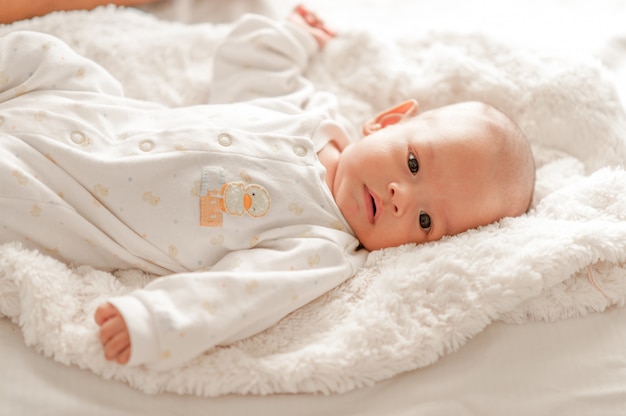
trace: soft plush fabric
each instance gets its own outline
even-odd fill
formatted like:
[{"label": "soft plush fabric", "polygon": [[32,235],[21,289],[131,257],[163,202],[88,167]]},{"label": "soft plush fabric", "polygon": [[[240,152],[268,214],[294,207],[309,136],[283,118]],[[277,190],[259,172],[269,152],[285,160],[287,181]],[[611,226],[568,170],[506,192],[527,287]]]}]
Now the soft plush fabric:
[{"label": "soft plush fabric", "polygon": [[[533,319],[556,320],[623,305],[626,294],[626,172],[620,167],[626,160],[626,118],[614,88],[602,66],[594,60],[550,55],[509,46],[486,36],[448,33],[422,33],[409,40],[375,36],[374,30],[365,32],[346,31],[311,62],[309,75],[320,88],[336,92],[346,116],[358,124],[385,107],[409,97],[419,99],[422,110],[462,100],[482,100],[500,108],[517,120],[532,142],[537,162],[537,185],[530,213],[422,246],[405,246],[371,253],[365,267],[346,283],[297,311],[267,331],[233,345],[211,350],[178,369],[159,373],[139,368],[128,368],[105,362],[92,316],[96,306],[108,296],[128,292],[153,278],[134,270],[108,274],[79,264],[69,267],[39,253],[29,252],[16,243],[0,246],[0,313],[21,325],[26,344],[60,362],[88,369],[107,378],[121,380],[149,394],[163,391],[209,396],[231,393],[342,392],[433,363],[443,355],[457,349],[495,320],[520,323]],[[81,53],[101,63],[124,83],[128,95],[163,102],[175,106],[205,102],[210,92],[211,52],[229,26],[170,24],[133,11],[102,8],[92,12],[61,13],[0,28],[0,35],[16,29],[38,30],[58,35]]]}]

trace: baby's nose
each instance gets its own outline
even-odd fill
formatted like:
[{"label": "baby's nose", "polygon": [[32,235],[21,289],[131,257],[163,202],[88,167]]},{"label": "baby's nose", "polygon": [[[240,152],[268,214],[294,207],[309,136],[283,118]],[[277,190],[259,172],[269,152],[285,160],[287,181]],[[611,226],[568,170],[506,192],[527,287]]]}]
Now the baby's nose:
[{"label": "baby's nose", "polygon": [[400,184],[396,183],[390,183],[388,187],[389,207],[391,211],[391,214],[397,217],[402,216],[409,208],[410,202],[407,190],[403,188]]}]

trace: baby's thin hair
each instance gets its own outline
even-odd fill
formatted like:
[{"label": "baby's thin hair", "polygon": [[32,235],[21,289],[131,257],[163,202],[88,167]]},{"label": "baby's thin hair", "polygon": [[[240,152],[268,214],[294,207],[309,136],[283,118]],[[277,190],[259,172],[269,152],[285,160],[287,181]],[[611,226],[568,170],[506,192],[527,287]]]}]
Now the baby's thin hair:
[{"label": "baby's thin hair", "polygon": [[530,208],[534,191],[536,166],[529,140],[515,120],[505,112],[494,107],[491,107],[501,115],[502,121],[499,125],[499,136],[503,138],[502,155],[504,167],[501,172],[505,177],[505,182],[504,197],[513,204],[518,204],[524,207],[516,211],[520,214],[527,212]]}]

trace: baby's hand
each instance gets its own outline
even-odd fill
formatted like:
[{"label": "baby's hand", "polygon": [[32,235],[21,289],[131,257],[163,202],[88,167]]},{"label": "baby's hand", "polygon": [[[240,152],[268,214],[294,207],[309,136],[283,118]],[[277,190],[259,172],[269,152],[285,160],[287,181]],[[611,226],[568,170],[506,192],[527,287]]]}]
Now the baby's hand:
[{"label": "baby's hand", "polygon": [[316,40],[321,48],[331,39],[336,36],[334,31],[328,28],[321,19],[318,18],[317,15],[307,9],[303,5],[298,5],[293,11],[289,18],[289,20],[305,28]]},{"label": "baby's hand", "polygon": [[115,361],[120,364],[126,364],[130,358],[131,349],[130,336],[125,322],[122,316],[117,309],[109,303],[104,303],[98,307],[95,313],[95,321],[100,327],[99,337],[104,349],[105,356],[106,360]]}]

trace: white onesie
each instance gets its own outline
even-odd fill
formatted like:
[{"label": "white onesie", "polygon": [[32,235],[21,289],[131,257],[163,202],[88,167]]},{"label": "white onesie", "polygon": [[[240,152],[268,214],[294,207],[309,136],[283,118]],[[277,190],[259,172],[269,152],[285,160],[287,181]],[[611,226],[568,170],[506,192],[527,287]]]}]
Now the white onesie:
[{"label": "white onesie", "polygon": [[228,344],[259,332],[354,275],[367,257],[341,214],[324,180],[325,170],[315,154],[333,137],[351,135],[337,113],[333,96],[315,91],[301,73],[317,46],[313,38],[294,25],[246,15],[237,25],[216,53],[211,104],[177,109],[124,97],[120,84],[98,64],[79,56],[57,38],[41,34],[17,31],[0,38],[0,243],[16,240],[67,262],[89,264],[102,269],[136,268],[161,275],[141,290],[108,300],[121,311],[129,329],[132,347],[130,365],[145,364],[156,369],[172,368],[219,344]]}]

